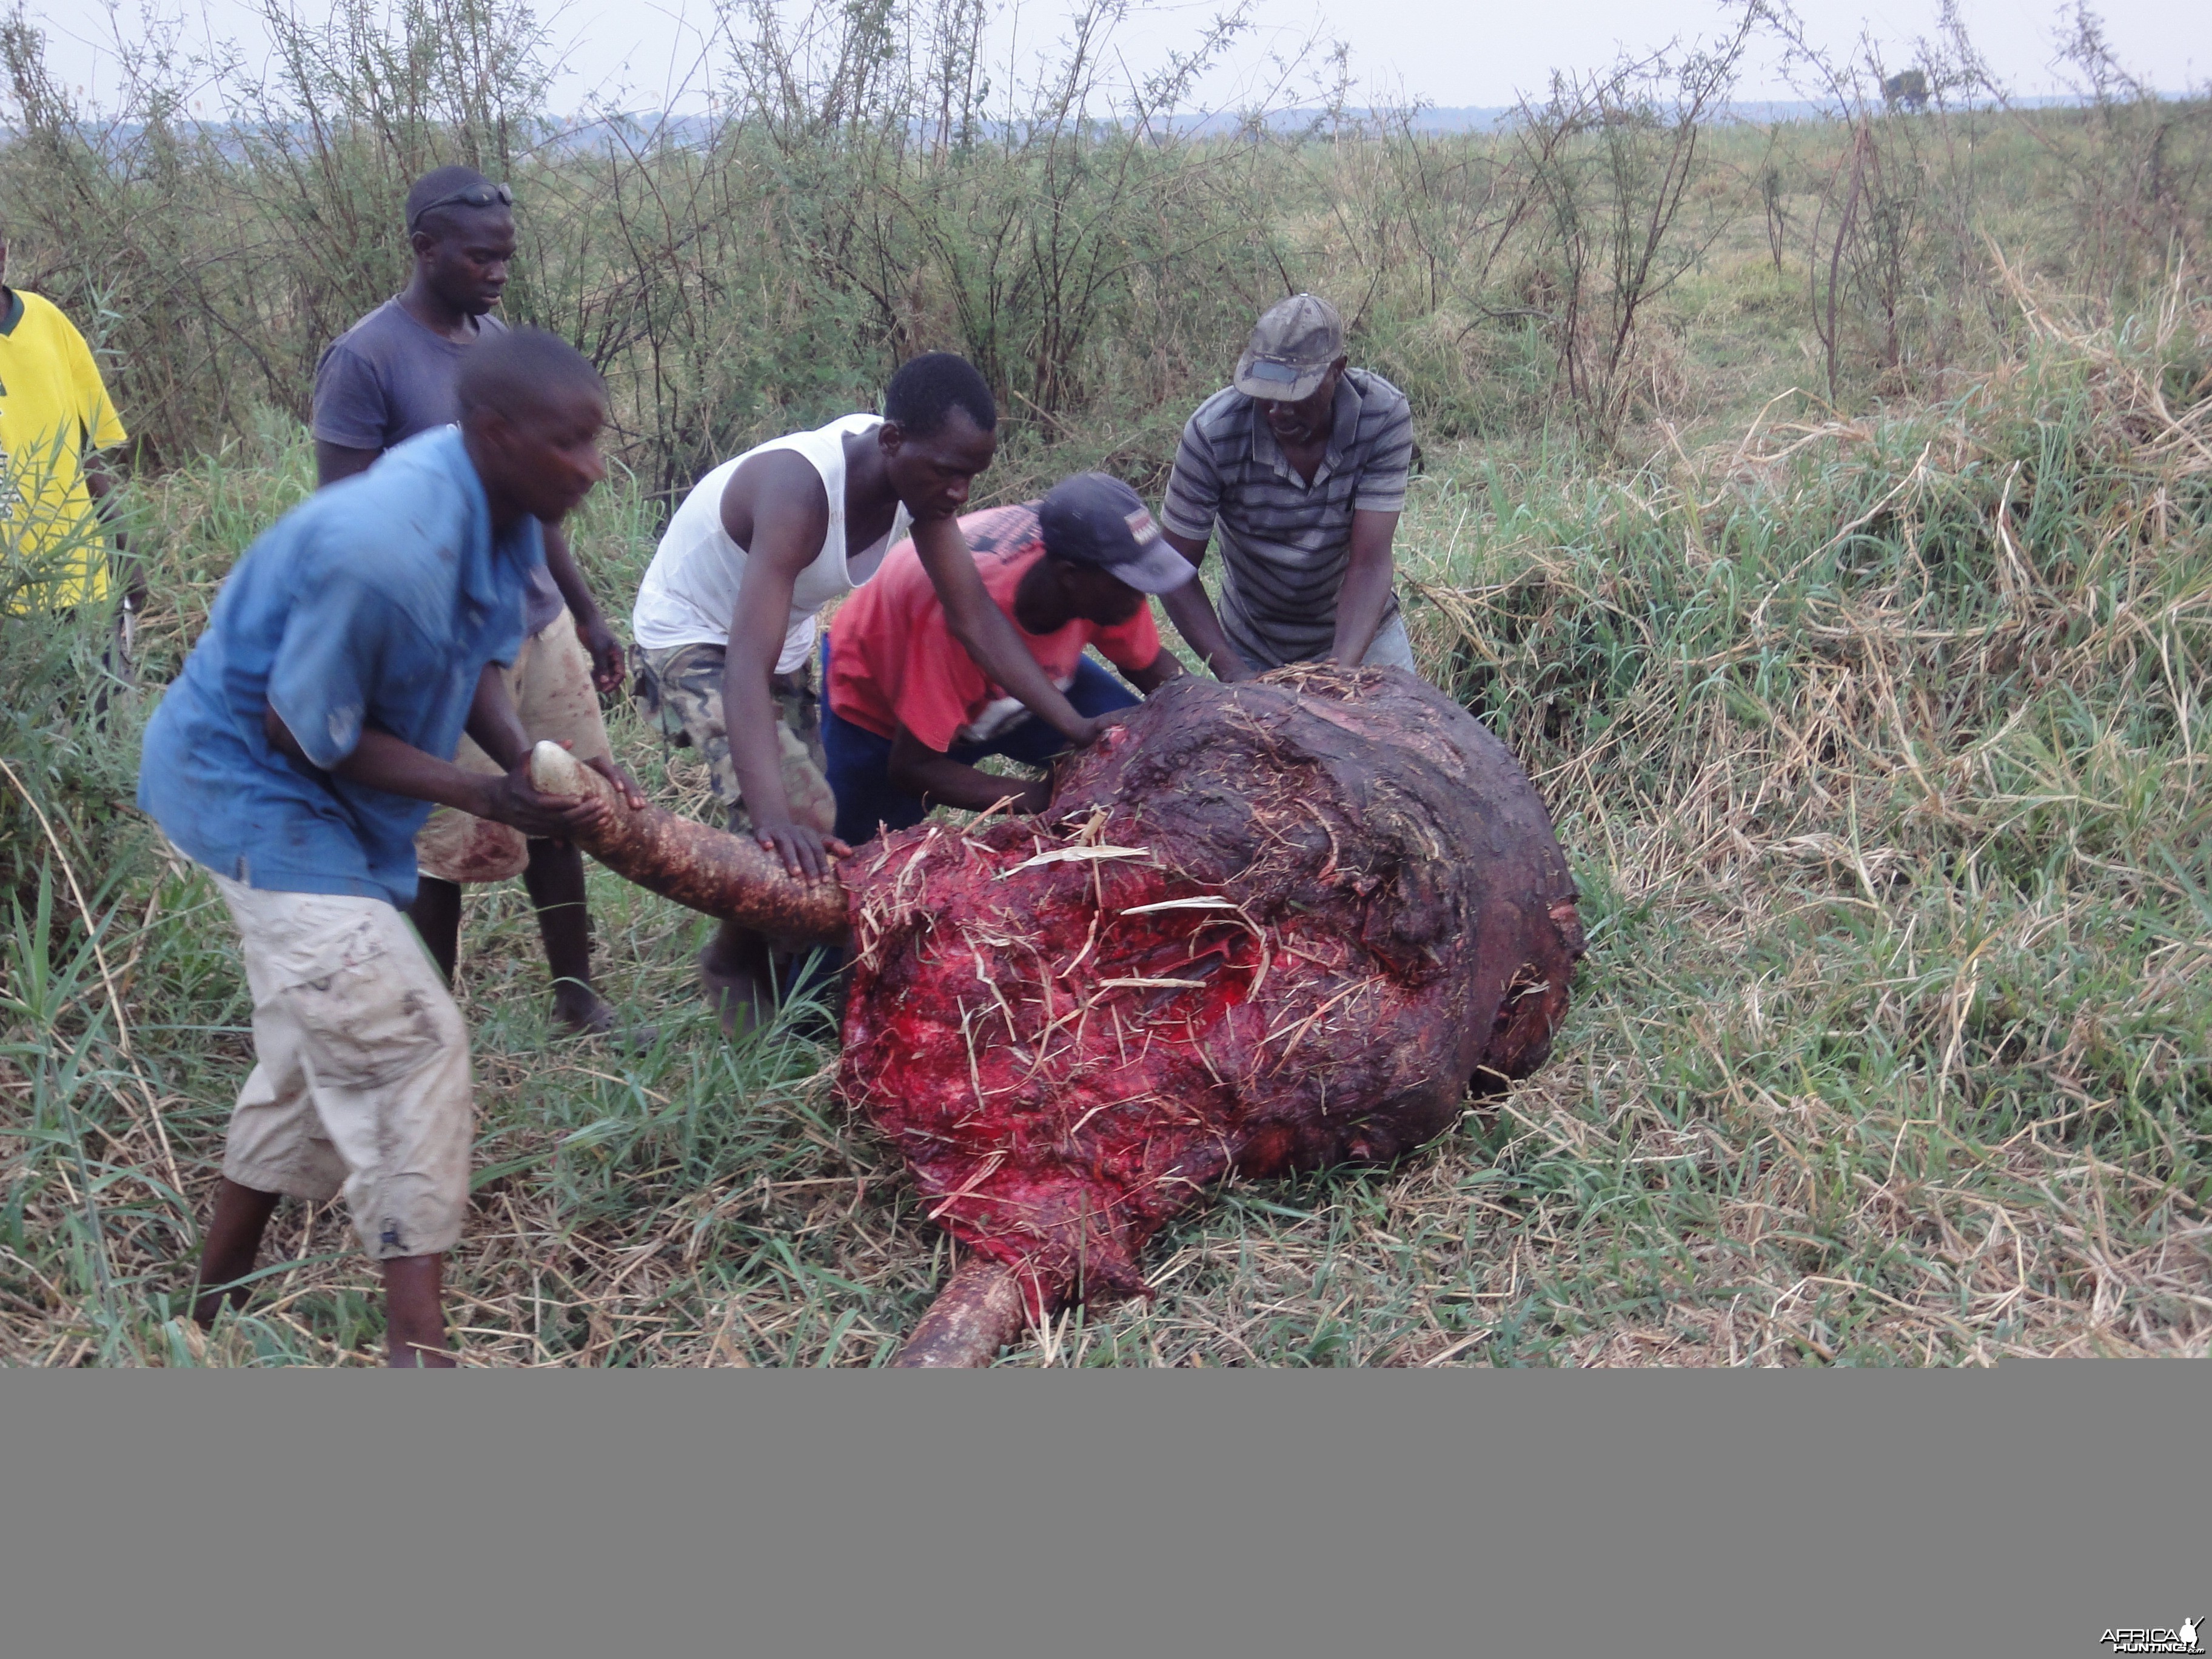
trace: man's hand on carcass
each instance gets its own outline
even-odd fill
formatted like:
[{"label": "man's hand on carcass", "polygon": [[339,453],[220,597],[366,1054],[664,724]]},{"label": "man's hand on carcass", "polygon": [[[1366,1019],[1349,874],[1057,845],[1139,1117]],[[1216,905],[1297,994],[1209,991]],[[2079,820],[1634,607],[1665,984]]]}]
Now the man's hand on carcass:
[{"label": "man's hand on carcass", "polygon": [[1099,714],[1087,718],[1080,734],[1070,734],[1072,744],[1078,749],[1087,748],[1098,741],[1109,730],[1127,720],[1138,705],[1109,710]]},{"label": "man's hand on carcass", "polygon": [[[617,797],[630,811],[641,811],[648,803],[641,787],[628,769],[609,757],[600,757],[586,760],[584,763],[607,781],[614,788]],[[573,746],[564,742],[563,747]]]},{"label": "man's hand on carcass", "polygon": [[757,823],[753,830],[762,848],[780,858],[790,876],[813,881],[831,874],[833,860],[851,857],[852,848],[833,835],[825,835],[812,826],[787,820]]},{"label": "man's hand on carcass", "polygon": [[[512,826],[529,838],[565,842],[594,832],[606,823],[611,810],[608,801],[596,794],[573,797],[541,793],[531,781],[529,757],[526,751],[508,771],[498,777],[480,779],[482,799],[473,809],[475,815]],[[618,791],[635,791],[635,785],[612,779]],[[593,763],[593,769],[605,774],[605,766]]]}]

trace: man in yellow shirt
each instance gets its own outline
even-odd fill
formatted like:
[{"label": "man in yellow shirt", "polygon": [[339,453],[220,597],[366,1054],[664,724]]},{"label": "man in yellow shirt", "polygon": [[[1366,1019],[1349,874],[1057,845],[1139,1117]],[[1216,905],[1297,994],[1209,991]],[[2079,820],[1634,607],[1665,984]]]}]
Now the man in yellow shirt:
[{"label": "man in yellow shirt", "polygon": [[[83,337],[61,311],[41,295],[5,286],[6,242],[0,232],[0,557],[52,567],[15,575],[4,585],[45,608],[60,609],[105,599],[112,589],[108,562],[98,532],[113,483],[96,453],[123,442],[126,435]],[[125,602],[125,616],[136,611],[142,584],[134,574]],[[113,536],[118,552],[125,550],[120,532]]]}]

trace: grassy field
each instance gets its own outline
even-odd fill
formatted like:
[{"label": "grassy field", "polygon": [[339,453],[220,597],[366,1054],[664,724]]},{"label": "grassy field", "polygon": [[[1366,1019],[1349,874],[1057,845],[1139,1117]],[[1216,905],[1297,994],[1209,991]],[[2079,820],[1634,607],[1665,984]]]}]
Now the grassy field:
[{"label": "grassy field", "polygon": [[[912,75],[861,112],[736,103],[710,141],[566,149],[478,88],[385,86],[444,49],[330,56],[295,92],[332,117],[295,155],[286,129],[180,125],[161,84],[113,127],[80,118],[21,27],[0,27],[0,183],[14,280],[52,293],[88,325],[139,440],[127,510],[154,576],[135,697],[102,681],[102,619],[33,620],[15,562],[0,565],[0,1364],[365,1364],[381,1353],[374,1275],[337,1207],[280,1209],[256,1303],[205,1334],[181,1316],[230,1109],[252,1052],[237,944],[220,902],[131,809],[139,730],[240,550],[312,483],[299,405],[321,342],[398,279],[387,210],[413,167],[465,156],[520,181],[525,267],[508,309],[577,337],[608,367],[623,467],[575,527],[580,557],[619,626],[668,506],[702,460],[846,405],[908,350],[948,344],[990,364],[1008,417],[992,500],[1102,465],[1158,497],[1182,417],[1224,374],[1251,313],[1288,282],[1337,295],[1355,318],[1354,355],[1407,387],[1424,451],[1399,538],[1402,592],[1422,670],[1490,722],[1539,783],[1581,884],[1591,953],[1548,1068],[1397,1168],[1224,1189],[1154,1244],[1151,1300],[1074,1310],[1006,1358],[1010,1364],[1959,1364],[2015,1354],[2212,1352],[2212,103],[2121,94],[2077,110],[1888,116],[1862,95],[1834,121],[1734,127],[1684,113],[1671,70],[1583,88],[1499,136],[1382,130],[1243,143],[1152,140],[1055,116],[1003,143],[912,147],[938,93]],[[448,1277],[458,1341],[471,1364],[873,1364],[889,1357],[951,1265],[887,1148],[830,1098],[833,1050],[787,1028],[729,1044],[696,996],[694,960],[711,924],[593,870],[599,986],[658,1041],[643,1054],[554,1034],[534,927],[519,882],[471,896],[458,992],[474,1036],[481,1125],[475,1209]],[[702,769],[659,748],[624,702],[609,710],[620,754],[669,805],[708,810]],[[526,16],[501,0],[438,0],[404,26]],[[922,13],[848,8],[854,62],[890,62],[869,29]]]},{"label": "grassy field", "polygon": [[[1538,441],[1431,451],[1402,533],[1409,611],[1424,665],[1506,735],[1547,796],[1583,890],[1592,953],[1550,1068],[1400,1168],[1224,1190],[1154,1248],[1155,1300],[1070,1313],[1008,1364],[1984,1363],[2010,1353],[2204,1352],[2212,1348],[2212,734],[2203,701],[2212,646],[2212,410],[2202,377],[2212,316],[2178,303],[2163,320],[2099,330],[2045,307],[2020,352],[1935,402],[1839,421],[1796,398],[1754,430],[1690,430],[1639,466],[1594,467]],[[478,893],[467,919],[461,999],[476,1037],[482,1123],[476,1209],[451,1273],[458,1338],[472,1363],[852,1364],[884,1359],[949,1268],[886,1149],[829,1099],[830,1050],[787,1032],[729,1045],[691,989],[704,921],[594,872],[602,984],[659,1042],[645,1055],[550,1034],[533,928],[518,884]],[[233,938],[216,896],[120,812],[96,836],[61,825],[22,869],[5,971],[0,1357],[14,1364],[364,1364],[380,1341],[373,1276],[336,1208],[282,1210],[260,1301],[206,1338],[179,1316],[230,1101],[250,1061],[246,1000]],[[153,483],[141,498],[161,567],[147,653],[156,677],[194,634],[237,546],[307,483],[304,447],[274,425],[263,441]],[[650,504],[619,487],[592,505],[580,538],[602,592],[625,596],[652,545]],[[702,778],[616,710],[618,746],[662,798],[704,805]],[[110,738],[56,723],[123,790],[129,715]]]}]

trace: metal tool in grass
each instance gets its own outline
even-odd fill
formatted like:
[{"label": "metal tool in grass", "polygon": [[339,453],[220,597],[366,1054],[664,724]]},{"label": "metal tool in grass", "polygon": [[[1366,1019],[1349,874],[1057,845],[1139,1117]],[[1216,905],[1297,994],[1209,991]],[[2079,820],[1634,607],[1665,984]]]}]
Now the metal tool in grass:
[{"label": "metal tool in grass", "polygon": [[[1042,817],[928,824],[872,842],[828,881],[800,883],[752,842],[659,811],[623,811],[589,851],[623,875],[685,903],[799,944],[850,938],[855,954],[837,1088],[896,1145],[933,1220],[969,1248],[966,1259],[900,1352],[902,1365],[976,1365],[1072,1301],[1146,1293],[1139,1261],[1147,1239],[1215,1181],[1396,1158],[1446,1128],[1468,1096],[1498,1091],[1546,1060],[1583,947],[1572,884],[1547,811],[1518,763],[1487,730],[1444,695],[1396,670],[1304,665],[1229,686],[1194,678],[1170,684],[1066,768]],[[560,750],[541,744],[533,769],[539,788],[567,793],[606,786]]]}]

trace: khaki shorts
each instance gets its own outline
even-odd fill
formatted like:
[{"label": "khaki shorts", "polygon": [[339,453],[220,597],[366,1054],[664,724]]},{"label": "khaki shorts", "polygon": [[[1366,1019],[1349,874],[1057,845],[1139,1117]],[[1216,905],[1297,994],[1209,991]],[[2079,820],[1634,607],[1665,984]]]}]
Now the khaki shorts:
[{"label": "khaki shorts", "polygon": [[323,1203],[343,1194],[363,1246],[377,1259],[444,1253],[458,1243],[468,1199],[474,1115],[465,1025],[441,977],[401,913],[382,899],[255,890],[210,872],[240,930],[251,993],[256,1064],[237,1101],[229,1128],[222,1174],[245,1187]]},{"label": "khaki shorts", "polygon": [[[565,609],[547,627],[525,640],[504,676],[522,727],[531,740],[567,741],[578,758],[611,757],[611,750],[592,678],[591,660],[578,635],[572,615]],[[528,862],[528,843],[521,831],[441,805],[428,818],[415,841],[422,874],[461,884],[493,882],[520,875]],[[477,775],[500,775],[504,771],[465,734],[454,756],[454,764]]]},{"label": "khaki shorts", "polygon": [[[714,790],[728,811],[730,829],[743,835],[751,828],[731,755],[721,702],[726,650],[720,646],[694,644],[664,649],[631,648],[635,700],[646,721],[671,744],[694,748],[709,768]],[[794,821],[830,834],[836,821],[836,803],[827,777],[811,663],[793,673],[774,676],[771,684],[776,711],[781,778]]]}]

